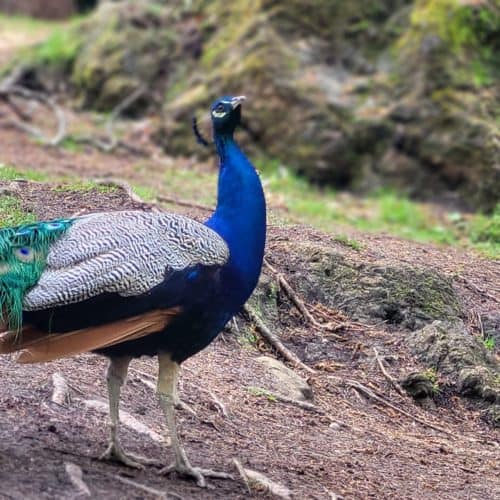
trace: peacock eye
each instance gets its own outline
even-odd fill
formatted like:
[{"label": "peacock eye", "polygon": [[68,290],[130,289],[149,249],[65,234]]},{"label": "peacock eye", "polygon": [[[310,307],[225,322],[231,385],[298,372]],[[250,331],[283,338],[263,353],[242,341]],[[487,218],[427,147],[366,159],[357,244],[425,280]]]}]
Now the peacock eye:
[{"label": "peacock eye", "polygon": [[14,253],[15,255],[20,261],[25,262],[30,262],[34,260],[34,253],[32,249],[28,247],[20,247],[16,249],[15,249]]},{"label": "peacock eye", "polygon": [[225,110],[223,105],[222,104],[218,104],[216,107],[216,111],[219,112],[223,112]]}]

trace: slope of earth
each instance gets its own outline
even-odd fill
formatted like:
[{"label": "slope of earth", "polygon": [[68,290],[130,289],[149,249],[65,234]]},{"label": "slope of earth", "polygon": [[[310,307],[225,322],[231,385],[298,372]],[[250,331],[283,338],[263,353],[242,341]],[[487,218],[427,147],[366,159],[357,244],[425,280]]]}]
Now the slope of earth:
[{"label": "slope of earth", "polygon": [[[347,327],[333,335],[316,331],[291,309],[280,320],[278,333],[290,348],[302,357],[304,345],[327,343],[330,348],[328,362],[315,364],[315,375],[296,369],[307,380],[313,391],[316,411],[281,401],[265,392],[282,389],[255,359],[263,353],[276,354],[239,318],[239,328],[228,331],[203,352],[186,362],[181,379],[180,396],[195,410],[197,417],[180,410],[180,431],[189,455],[195,464],[235,473],[234,459],[291,489],[293,498],[329,499],[338,494],[345,498],[470,498],[493,499],[500,495],[500,450],[498,433],[481,419],[478,404],[455,396],[445,388],[432,407],[424,410],[407,397],[399,396],[382,374],[372,353],[376,346],[394,377],[421,368],[401,340],[401,330],[390,325]],[[157,498],[160,490],[169,498],[244,498],[249,496],[243,481],[211,481],[211,489],[203,490],[175,476],[159,477],[154,466],[139,472],[96,460],[107,440],[106,417],[99,409],[106,397],[104,360],[91,354],[40,366],[17,365],[12,357],[0,357],[1,388],[0,393],[0,498],[61,499],[79,495],[65,470],[69,464],[79,465],[92,498],[113,499]],[[446,269],[449,274],[464,277],[453,284],[465,310],[475,305],[483,313],[495,309],[498,299],[477,289],[495,290],[498,265],[458,251],[412,243],[383,236],[361,238],[364,249],[359,252],[307,228],[271,226],[267,256],[282,271],[298,256],[290,244],[288,258],[279,244],[288,238],[303,243],[327,240],[333,249],[362,264],[390,262]],[[50,218],[97,210],[141,207],[120,190],[88,189],[84,191],[56,188],[40,183],[10,181],[2,183],[35,218]],[[172,458],[168,449],[162,449],[157,436],[164,433],[164,422],[152,387],[157,364],[149,358],[134,362],[123,397],[122,408],[148,427],[140,432],[124,426],[121,435],[126,449],[167,462]],[[27,145],[15,159],[12,150],[10,160],[18,164],[43,165],[60,173],[70,164],[72,173],[83,172],[87,175],[99,164],[115,175],[128,170],[127,160],[65,153]],[[53,390],[52,374],[59,372],[68,381],[71,400],[59,405],[50,401]],[[366,399],[354,388],[357,382],[393,405]],[[190,215],[203,219],[204,212],[189,208]],[[252,490],[253,497],[262,498],[262,491]]]}]

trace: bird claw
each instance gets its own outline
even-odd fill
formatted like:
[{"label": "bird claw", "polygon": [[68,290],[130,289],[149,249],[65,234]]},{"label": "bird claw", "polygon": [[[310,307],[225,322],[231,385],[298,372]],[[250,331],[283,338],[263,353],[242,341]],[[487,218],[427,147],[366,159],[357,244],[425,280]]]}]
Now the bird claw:
[{"label": "bird claw", "polygon": [[145,470],[145,465],[149,465],[158,466],[162,465],[159,461],[130,453],[125,453],[121,446],[111,442],[105,452],[99,457],[99,460],[117,462],[129,467],[141,470]]},{"label": "bird claw", "polygon": [[174,471],[181,475],[191,477],[194,479],[199,487],[205,488],[207,485],[205,478],[210,477],[220,479],[227,479],[234,480],[234,478],[231,474],[191,466],[190,464],[178,464],[174,463],[165,467],[159,471],[159,474],[164,475],[168,474]]}]

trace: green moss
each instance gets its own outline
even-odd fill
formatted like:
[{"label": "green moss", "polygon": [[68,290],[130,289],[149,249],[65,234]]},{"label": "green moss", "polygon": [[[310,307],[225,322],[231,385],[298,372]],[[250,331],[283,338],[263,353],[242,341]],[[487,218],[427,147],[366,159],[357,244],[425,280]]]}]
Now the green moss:
[{"label": "green moss", "polygon": [[[438,72],[434,75],[438,81],[444,76],[450,77],[452,83],[481,86],[490,84],[498,74],[498,56],[500,32],[500,10],[488,2],[464,2],[457,0],[416,0],[410,19],[410,27],[400,40],[399,47],[406,58],[408,52],[420,51],[426,44],[430,47],[426,56],[431,65]],[[436,41],[432,42],[431,37],[438,37]],[[430,61],[435,57],[435,62]]]},{"label": "green moss", "polygon": [[263,396],[267,398],[267,400],[272,402],[276,402],[277,400],[276,396],[274,395],[269,391],[265,389],[258,387],[248,387],[247,389],[249,393],[255,396],[259,397]]},{"label": "green moss", "polygon": [[472,240],[479,243],[484,242],[500,245],[500,202],[496,207],[493,213],[489,216],[479,216],[472,221],[471,226]]},{"label": "green moss", "polygon": [[18,168],[10,166],[11,165],[0,164],[0,181],[10,181],[18,179],[23,179],[41,182],[47,180],[47,175],[41,172],[36,171],[27,169],[19,170]]},{"label": "green moss", "polygon": [[112,185],[101,184],[96,182],[80,180],[66,180],[63,184],[59,184],[52,189],[57,192],[80,192],[84,193],[92,191],[97,191],[103,193],[111,193],[115,192],[119,189]]},{"label": "green moss", "polygon": [[43,64],[62,66],[68,66],[72,65],[81,46],[82,42],[81,36],[77,34],[76,29],[58,28],[41,44],[36,49],[33,57],[38,61]]},{"label": "green moss", "polygon": [[6,227],[15,226],[26,223],[34,222],[35,218],[32,214],[25,212],[22,208],[20,200],[17,197],[8,195],[2,195],[0,198],[0,227]]},{"label": "green moss", "polygon": [[336,235],[335,237],[334,235],[334,240],[343,245],[351,248],[358,251],[362,250],[363,246],[362,244],[355,240],[345,235]]}]

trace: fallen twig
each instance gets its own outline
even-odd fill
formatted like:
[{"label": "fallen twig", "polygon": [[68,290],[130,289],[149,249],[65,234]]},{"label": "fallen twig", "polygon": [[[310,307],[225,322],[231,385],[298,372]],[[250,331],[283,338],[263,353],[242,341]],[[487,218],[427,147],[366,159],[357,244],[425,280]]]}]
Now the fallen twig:
[{"label": "fallen twig", "polygon": [[[179,399],[176,403],[177,407],[182,409],[189,413],[195,417],[198,418],[198,416],[196,412],[193,408],[183,401]],[[156,384],[153,382],[149,380],[139,376],[137,376],[137,380],[138,380],[142,383],[156,392],[157,388]]]},{"label": "fallen twig", "polygon": [[205,391],[210,395],[210,396],[216,407],[220,409],[221,412],[224,417],[229,418],[229,415],[225,406],[220,400],[212,391],[208,390]]},{"label": "fallen twig", "polygon": [[333,376],[328,376],[329,379],[334,379],[347,386],[350,387],[363,394],[367,397],[387,406],[397,412],[404,415],[417,422],[432,429],[450,436],[456,439],[458,439],[457,435],[449,431],[427,421],[421,418],[411,414],[402,409],[401,409],[377,394],[367,387],[359,382],[354,380],[343,379]]},{"label": "fallen twig", "polygon": [[249,390],[253,392],[257,395],[261,395],[265,396],[269,399],[275,399],[275,400],[294,405],[302,409],[314,412],[325,417],[329,420],[331,424],[337,424],[339,427],[352,428],[352,426],[342,421],[335,419],[322,409],[314,405],[314,404],[298,400],[276,393],[271,392],[265,389],[258,387],[248,387]]},{"label": "fallen twig", "polygon": [[201,204],[195,202],[183,200],[173,197],[162,195],[156,197],[157,201],[167,203],[171,203],[180,206],[199,209],[212,212],[214,208],[207,205]]},{"label": "fallen twig", "polygon": [[125,484],[129,485],[146,492],[150,494],[154,495],[159,499],[169,500],[169,498],[173,498],[183,500],[183,497],[177,494],[170,492],[165,492],[143,484],[135,481],[131,479],[118,475],[113,475],[114,478]]},{"label": "fallen twig", "polygon": [[[167,439],[145,425],[129,413],[121,409],[120,414],[120,421],[122,424],[140,434],[146,435],[156,442],[164,443]],[[99,411],[108,415],[109,411],[108,404],[97,400],[81,400],[88,407]]]},{"label": "fallen twig", "polygon": [[52,375],[53,389],[51,400],[52,402],[57,404],[63,406],[70,401],[70,396],[69,387],[64,377],[60,372],[57,372]]},{"label": "fallen twig", "polygon": [[262,395],[267,397],[268,399],[275,400],[294,405],[302,409],[315,412],[317,413],[324,414],[323,410],[319,409],[313,404],[308,402],[302,401],[292,398],[276,393],[267,390],[259,387],[248,387],[248,390],[258,395]]},{"label": "fallen twig", "polygon": [[106,123],[106,130],[108,134],[109,140],[107,152],[112,151],[118,145],[118,141],[114,132],[114,125],[117,118],[129,107],[146,92],[146,88],[144,85],[140,85],[137,89],[134,90],[131,94],[126,97],[112,110]]},{"label": "fallen twig", "polygon": [[332,333],[348,326],[353,326],[359,329],[369,328],[368,326],[348,321],[332,321],[331,316],[328,318],[326,323],[319,322],[307,308],[305,303],[294,290],[283,275],[268,262],[267,259],[264,259],[263,265],[272,273],[273,273],[280,287],[290,299],[309,324],[318,329],[330,332],[330,336],[334,337],[339,340],[346,340],[341,336]]},{"label": "fallen twig", "polygon": [[500,301],[499,299],[482,288],[476,285],[463,276],[461,275],[457,275],[457,278],[461,279],[466,286],[486,297],[496,302],[497,303],[499,303]]},{"label": "fallen twig", "polygon": [[249,494],[250,492],[251,494],[251,489],[249,483],[249,481],[244,468],[243,467],[240,461],[234,458],[233,461],[234,464],[244,483]]},{"label": "fallen twig", "polygon": [[71,462],[65,462],[65,470],[70,480],[73,485],[78,491],[78,496],[82,495],[87,496],[91,496],[91,493],[86,483],[84,482],[83,477],[82,469],[77,465]]},{"label": "fallen twig", "polygon": [[407,395],[395,378],[390,375],[386,369],[380,356],[376,348],[373,347],[375,358],[379,367],[381,371],[384,376],[396,390],[401,396],[406,397]]},{"label": "fallen twig", "polygon": [[277,482],[273,481],[263,474],[253,470],[244,468],[240,462],[236,459],[232,460],[238,472],[242,478],[248,490],[254,489],[263,493],[269,493],[283,500],[291,500],[292,496],[292,492],[288,488]]},{"label": "fallen twig", "polygon": [[[64,111],[58,106],[54,99],[40,92],[38,92],[16,85],[12,85],[8,88],[4,84],[0,88],[0,94],[5,101],[14,109],[16,114],[26,121],[10,120],[8,124],[26,132],[35,137],[44,144],[53,146],[57,146],[66,136],[66,119]],[[27,100],[34,100],[39,102],[44,105],[52,111],[57,121],[57,129],[54,135],[50,138],[46,137],[44,133],[40,131],[37,127],[28,124],[25,118],[27,115],[23,112],[8,99],[10,95],[17,96]]]},{"label": "fallen twig", "polygon": [[317,372],[305,364],[292,352],[287,348],[284,345],[276,335],[272,333],[262,320],[259,317],[247,303],[242,308],[249,318],[251,322],[253,322],[263,338],[283,356],[286,360],[310,373],[314,374]]}]

